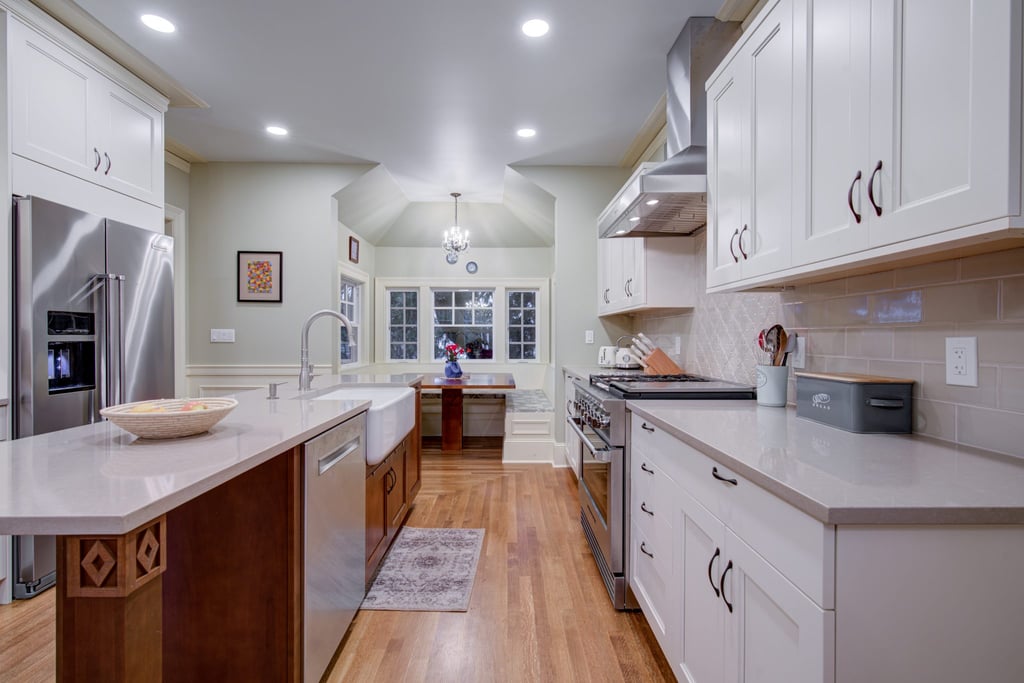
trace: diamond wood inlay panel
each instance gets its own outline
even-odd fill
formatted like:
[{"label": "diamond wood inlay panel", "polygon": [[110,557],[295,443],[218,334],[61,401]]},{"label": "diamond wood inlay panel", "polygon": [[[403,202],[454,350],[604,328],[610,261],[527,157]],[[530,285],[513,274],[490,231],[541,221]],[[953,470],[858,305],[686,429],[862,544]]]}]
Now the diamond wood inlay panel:
[{"label": "diamond wood inlay panel", "polygon": [[161,517],[123,536],[103,536],[91,537],[69,536],[65,540],[67,550],[65,564],[67,579],[67,594],[69,598],[100,597],[117,598],[126,596],[142,585],[163,573],[166,567],[166,517]]}]

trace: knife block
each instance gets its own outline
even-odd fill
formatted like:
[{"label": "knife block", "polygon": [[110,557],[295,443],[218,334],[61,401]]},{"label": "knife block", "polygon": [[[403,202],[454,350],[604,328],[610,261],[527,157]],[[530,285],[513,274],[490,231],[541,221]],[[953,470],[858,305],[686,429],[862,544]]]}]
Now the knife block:
[{"label": "knife block", "polygon": [[655,348],[651,353],[647,355],[644,359],[647,365],[643,374],[652,375],[659,375],[682,374],[683,370],[674,362],[659,348]]}]

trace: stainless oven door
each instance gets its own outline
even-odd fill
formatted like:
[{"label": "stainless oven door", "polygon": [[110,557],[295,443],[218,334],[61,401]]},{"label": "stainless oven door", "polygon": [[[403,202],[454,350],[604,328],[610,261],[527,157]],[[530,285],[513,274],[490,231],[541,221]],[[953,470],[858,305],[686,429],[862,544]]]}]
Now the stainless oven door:
[{"label": "stainless oven door", "polygon": [[603,556],[600,560],[611,575],[622,574],[624,570],[623,526],[624,470],[624,452],[622,448],[610,446],[591,428],[570,417],[566,422],[579,437],[582,445],[581,475],[579,479],[579,495],[583,517]]}]

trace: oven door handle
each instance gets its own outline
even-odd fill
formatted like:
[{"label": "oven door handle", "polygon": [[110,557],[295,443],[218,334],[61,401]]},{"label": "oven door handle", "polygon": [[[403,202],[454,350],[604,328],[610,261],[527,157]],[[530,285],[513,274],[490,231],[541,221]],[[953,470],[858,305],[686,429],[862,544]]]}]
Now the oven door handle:
[{"label": "oven door handle", "polygon": [[621,449],[604,446],[596,446],[584,432],[575,419],[569,417],[565,421],[579,437],[584,445],[596,461],[607,463],[613,462],[614,455],[622,450]]}]

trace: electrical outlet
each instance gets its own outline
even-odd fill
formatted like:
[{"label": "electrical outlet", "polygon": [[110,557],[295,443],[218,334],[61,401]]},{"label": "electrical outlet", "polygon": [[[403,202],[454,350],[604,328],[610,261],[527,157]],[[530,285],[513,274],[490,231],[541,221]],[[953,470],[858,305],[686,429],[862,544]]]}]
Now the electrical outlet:
[{"label": "electrical outlet", "polygon": [[210,330],[210,339],[211,343],[235,343],[235,329],[214,329],[216,328]]},{"label": "electrical outlet", "polygon": [[950,337],[945,339],[946,349],[946,385],[952,385],[978,387],[978,366],[977,337]]},{"label": "electrical outlet", "polygon": [[585,344],[594,344],[594,330],[585,330]]},{"label": "electrical outlet", "polygon": [[674,355],[679,356],[681,353],[681,337],[677,335],[673,337],[673,346],[674,352],[673,350]]},{"label": "electrical outlet", "polygon": [[806,357],[805,353],[807,340],[806,337],[797,335],[796,340],[796,350],[791,353],[789,364],[796,369],[803,369],[806,365]]}]

